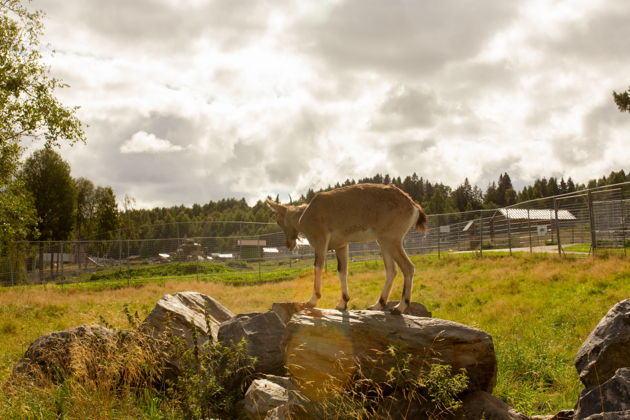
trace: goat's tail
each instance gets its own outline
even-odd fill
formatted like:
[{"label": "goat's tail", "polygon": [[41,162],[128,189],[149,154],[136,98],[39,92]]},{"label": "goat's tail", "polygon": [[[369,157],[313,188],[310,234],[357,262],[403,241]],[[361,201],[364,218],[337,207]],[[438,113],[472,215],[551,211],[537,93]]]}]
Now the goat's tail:
[{"label": "goat's tail", "polygon": [[415,226],[418,231],[422,231],[422,232],[426,231],[427,227],[427,216],[426,214],[420,205],[416,203],[415,203],[418,210],[418,218]]}]

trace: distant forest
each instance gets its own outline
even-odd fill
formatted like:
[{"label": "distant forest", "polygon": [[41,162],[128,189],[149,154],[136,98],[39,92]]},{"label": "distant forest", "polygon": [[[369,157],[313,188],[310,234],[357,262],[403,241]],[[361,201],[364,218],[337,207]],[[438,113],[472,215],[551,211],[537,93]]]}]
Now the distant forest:
[{"label": "distant forest", "polygon": [[[404,178],[380,174],[356,180],[351,179],[317,190],[310,189],[292,203],[296,205],[309,202],[319,192],[358,183],[372,183],[393,184],[405,191],[416,201],[420,203],[429,214],[457,212],[503,207],[525,201],[573,192],[588,187],[595,187],[630,181],[630,175],[621,170],[591,181],[586,184],[575,183],[571,178],[566,179],[553,177],[538,179],[532,184],[516,192],[508,173],[501,174],[496,182],[492,182],[484,191],[477,186],[471,185],[468,179],[454,189],[442,183],[433,183],[415,173]],[[220,224],[207,226],[184,223],[186,222],[229,221],[258,222],[275,222],[274,216],[262,200],[252,206],[248,205],[245,199],[230,198],[217,201],[211,201],[206,204],[195,204],[191,207],[181,206],[165,207],[149,209],[131,209],[120,213],[120,226],[124,231],[123,237],[140,238],[162,238],[180,236],[229,236],[237,234],[261,234],[275,228],[254,225]],[[277,201],[279,197],[271,197]]]},{"label": "distant forest", "polygon": [[[277,230],[276,226],[262,224],[275,221],[272,212],[262,200],[251,206],[243,199],[228,198],[190,206],[157,207],[152,209],[135,209],[135,199],[126,195],[122,200],[117,200],[112,188],[108,186],[95,186],[91,181],[84,178],[72,179],[70,166],[50,147],[36,152],[25,161],[20,176],[32,207],[36,213],[31,226],[25,232],[22,239],[64,241],[69,240],[148,239],[196,237],[210,237],[261,234]],[[542,178],[516,192],[508,173],[503,173],[484,190],[471,184],[468,179],[455,188],[420,177],[415,173],[403,178],[380,174],[356,180],[350,179],[318,190],[310,189],[294,200],[292,204],[308,203],[318,192],[358,183],[372,183],[393,184],[405,191],[430,214],[459,212],[502,207],[529,200],[573,192],[588,187],[594,187],[630,181],[630,175],[621,170],[598,179],[591,180],[586,185],[575,183],[572,179]]]}]

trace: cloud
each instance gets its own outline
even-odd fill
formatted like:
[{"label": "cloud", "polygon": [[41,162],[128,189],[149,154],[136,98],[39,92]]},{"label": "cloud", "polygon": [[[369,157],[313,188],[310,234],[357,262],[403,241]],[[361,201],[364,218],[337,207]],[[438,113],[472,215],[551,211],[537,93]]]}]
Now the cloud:
[{"label": "cloud", "polygon": [[393,88],[389,91],[380,109],[380,114],[372,121],[372,128],[379,131],[398,130],[413,128],[429,127],[434,123],[437,116],[444,112],[445,108],[438,101],[435,94],[428,87],[416,87],[405,85],[401,85]]},{"label": "cloud", "polygon": [[388,2],[377,0],[347,0],[336,2],[329,8],[298,21],[295,30],[297,36],[296,43],[312,57],[321,59],[331,68],[338,70],[361,70],[411,76],[416,76],[439,69],[449,62],[472,57],[483,47],[484,43],[496,30],[508,24],[518,9],[513,3],[499,0],[484,1],[482,8],[476,1],[447,0],[438,2],[398,1]]},{"label": "cloud", "polygon": [[152,134],[142,131],[138,131],[128,140],[120,146],[120,152],[124,154],[147,153],[161,153],[178,152],[184,149],[181,146],[172,144],[169,140],[161,139]]},{"label": "cloud", "polygon": [[580,182],[625,165],[630,159],[627,136],[630,119],[613,106],[609,92],[627,87],[627,70],[623,63],[630,9],[624,0],[525,0],[521,2],[457,0],[435,2],[362,0],[326,0],[319,2],[298,2],[294,0],[148,0],[103,2],[94,0],[33,0],[33,6],[46,9],[45,39],[58,53],[47,60],[52,72],[73,86],[58,92],[65,104],[81,106],[79,115],[88,126],[88,145],[63,148],[76,176],[85,176],[99,185],[112,185],[119,196],[129,193],[141,203],[156,205],[192,204],[229,197],[246,197],[250,202],[269,195],[296,195],[350,178],[359,179],[380,172],[403,177],[414,172],[431,181],[457,186],[465,177],[483,187],[507,170],[515,184],[554,174],[565,174]]}]

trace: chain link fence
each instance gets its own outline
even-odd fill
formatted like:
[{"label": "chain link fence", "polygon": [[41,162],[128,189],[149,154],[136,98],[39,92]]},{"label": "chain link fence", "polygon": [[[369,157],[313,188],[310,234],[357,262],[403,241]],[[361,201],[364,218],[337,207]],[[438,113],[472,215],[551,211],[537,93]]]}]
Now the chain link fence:
[{"label": "chain link fence", "polygon": [[[82,275],[110,269],[161,264],[172,262],[194,261],[198,264],[224,262],[231,266],[251,270],[251,264],[257,264],[260,273],[262,262],[268,271],[312,262],[313,251],[305,241],[298,242],[298,248],[292,251],[286,248],[284,235],[275,223],[235,222],[206,222],[202,223],[175,223],[160,227],[174,233],[176,237],[165,239],[125,239],[129,232],[120,230],[117,240],[64,241],[54,242],[19,242],[1,252],[0,259],[0,285],[37,284],[48,282],[80,281]],[[626,255],[630,240],[630,182],[525,202],[503,208],[456,213],[428,215],[428,230],[423,233],[410,230],[404,239],[404,247],[410,255],[434,254],[441,256],[449,253],[474,252],[481,256],[489,252],[552,252],[562,254],[590,255],[602,250]],[[350,244],[349,250],[352,261],[380,259],[380,250],[375,242]],[[215,232],[220,231],[238,232],[227,236],[203,236],[203,232]],[[135,229],[136,236],[140,229]]]}]

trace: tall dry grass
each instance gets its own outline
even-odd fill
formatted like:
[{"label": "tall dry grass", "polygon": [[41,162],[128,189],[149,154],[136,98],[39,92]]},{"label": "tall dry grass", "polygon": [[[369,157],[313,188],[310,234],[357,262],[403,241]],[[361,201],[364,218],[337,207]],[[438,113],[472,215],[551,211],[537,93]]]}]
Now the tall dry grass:
[{"label": "tall dry grass", "polygon": [[[574,405],[580,386],[573,365],[573,358],[581,342],[604,314],[617,301],[630,297],[630,259],[612,256],[581,259],[563,259],[553,256],[524,256],[496,256],[483,257],[455,256],[440,259],[421,257],[414,259],[416,270],[413,300],[422,302],[438,317],[482,328],[493,336],[499,360],[499,377],[495,394],[526,413],[548,413]],[[93,324],[104,318],[115,327],[124,328],[128,326],[123,309],[125,305],[142,318],[148,314],[162,295],[180,291],[193,290],[212,296],[236,313],[268,310],[274,301],[305,301],[310,297],[312,286],[311,275],[304,275],[287,281],[246,286],[234,286],[210,282],[168,281],[135,287],[96,291],[74,289],[70,287],[25,287],[0,290],[0,382],[4,384],[10,377],[12,367],[22,356],[31,342],[41,334],[85,324]],[[348,309],[362,309],[376,302],[384,281],[382,263],[369,262],[353,264],[349,278],[350,301]],[[318,307],[334,308],[341,293],[335,271],[331,265],[323,279],[323,296]],[[129,410],[136,402],[111,401],[103,410]],[[395,282],[391,299],[398,299],[402,291],[402,280],[399,275]],[[80,398],[72,404],[89,404],[90,396]],[[31,396],[13,397],[12,402],[36,398]],[[150,407],[153,396],[146,398]]]}]

